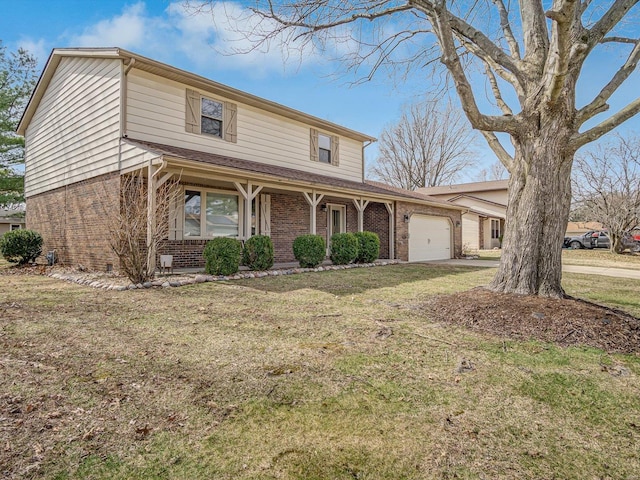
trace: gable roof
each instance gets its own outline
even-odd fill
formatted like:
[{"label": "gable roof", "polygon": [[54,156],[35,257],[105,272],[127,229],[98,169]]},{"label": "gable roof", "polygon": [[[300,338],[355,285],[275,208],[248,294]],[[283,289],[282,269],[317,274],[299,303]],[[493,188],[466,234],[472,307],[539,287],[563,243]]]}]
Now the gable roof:
[{"label": "gable roof", "polygon": [[499,180],[480,182],[475,182],[442,186],[419,188],[420,192],[429,195],[438,195],[456,193],[465,193],[480,192],[500,190],[507,190],[509,181],[508,179],[506,180]]},{"label": "gable roof", "polygon": [[452,210],[466,210],[468,208],[456,205],[415,192],[400,189],[378,182],[358,182],[264,163],[251,161],[168,145],[126,138],[125,142],[166,158],[207,164],[225,169],[230,169],[264,177],[266,179],[280,181],[284,180],[306,186],[330,188],[335,191],[339,190],[345,193],[368,195],[398,200],[427,204]]},{"label": "gable roof", "polygon": [[25,110],[16,131],[20,135],[24,135],[29,124],[62,58],[67,57],[86,57],[122,60],[125,66],[125,75],[131,67],[158,75],[225,98],[258,108],[336,134],[364,142],[375,142],[376,138],[302,112],[214,81],[201,76],[116,47],[107,48],[61,48],[53,49]]}]

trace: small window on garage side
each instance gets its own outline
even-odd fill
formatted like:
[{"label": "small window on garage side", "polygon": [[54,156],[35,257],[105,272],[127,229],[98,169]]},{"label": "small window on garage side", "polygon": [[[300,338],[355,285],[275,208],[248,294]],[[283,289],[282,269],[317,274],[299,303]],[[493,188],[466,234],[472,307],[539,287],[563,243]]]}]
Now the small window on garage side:
[{"label": "small window on garage side", "polygon": [[501,235],[500,230],[500,220],[498,219],[491,219],[491,238],[494,239],[499,239],[500,235]]},{"label": "small window on garage side", "polygon": [[19,224],[11,224],[10,226],[10,230],[12,231],[21,229],[21,225]]}]

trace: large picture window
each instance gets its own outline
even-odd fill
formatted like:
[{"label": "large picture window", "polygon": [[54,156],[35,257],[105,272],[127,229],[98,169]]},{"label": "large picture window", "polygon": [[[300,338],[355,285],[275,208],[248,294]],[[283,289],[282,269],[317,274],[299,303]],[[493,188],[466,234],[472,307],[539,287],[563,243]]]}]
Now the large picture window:
[{"label": "large picture window", "polygon": [[239,237],[239,202],[238,195],[209,191],[185,189],[184,237],[198,238],[224,236],[229,237]]}]

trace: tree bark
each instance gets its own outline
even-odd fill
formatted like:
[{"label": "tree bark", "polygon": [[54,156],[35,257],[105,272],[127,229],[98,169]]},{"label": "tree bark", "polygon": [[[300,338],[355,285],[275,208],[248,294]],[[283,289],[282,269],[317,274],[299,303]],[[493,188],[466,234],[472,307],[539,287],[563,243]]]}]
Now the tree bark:
[{"label": "tree bark", "polygon": [[497,292],[528,294],[560,298],[565,297],[561,282],[561,264],[562,244],[569,215],[571,196],[571,166],[574,152],[567,151],[566,144],[571,133],[562,114],[557,114],[555,119],[547,119],[540,128],[531,127],[528,134],[513,137],[515,149],[515,161],[511,172],[507,212],[500,267],[489,288]]}]

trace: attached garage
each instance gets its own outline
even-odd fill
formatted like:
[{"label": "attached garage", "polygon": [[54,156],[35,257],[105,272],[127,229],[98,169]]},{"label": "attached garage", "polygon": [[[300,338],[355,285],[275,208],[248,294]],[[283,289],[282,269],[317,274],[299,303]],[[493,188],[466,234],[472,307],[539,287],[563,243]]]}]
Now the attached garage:
[{"label": "attached garage", "polygon": [[451,249],[452,240],[450,220],[448,218],[428,215],[412,214],[409,221],[408,258],[409,262],[436,260],[448,259],[452,258]]}]

